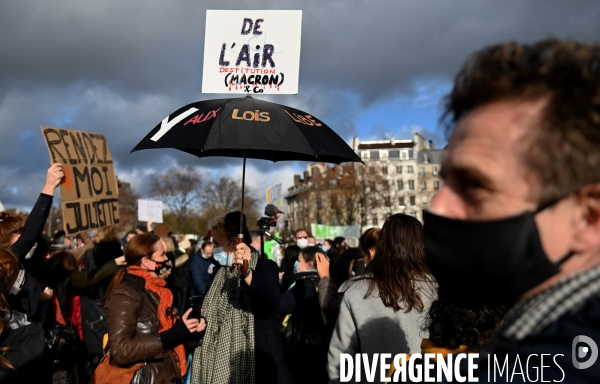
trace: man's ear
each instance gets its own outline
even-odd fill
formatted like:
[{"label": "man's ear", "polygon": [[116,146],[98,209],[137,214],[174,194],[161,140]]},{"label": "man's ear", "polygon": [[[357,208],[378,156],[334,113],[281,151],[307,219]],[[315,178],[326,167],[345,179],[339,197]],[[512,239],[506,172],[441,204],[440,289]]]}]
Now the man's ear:
[{"label": "man's ear", "polygon": [[589,252],[600,248],[600,183],[596,183],[584,187],[578,194],[578,202],[580,209],[578,220],[578,227],[575,234],[573,250],[579,253]]}]

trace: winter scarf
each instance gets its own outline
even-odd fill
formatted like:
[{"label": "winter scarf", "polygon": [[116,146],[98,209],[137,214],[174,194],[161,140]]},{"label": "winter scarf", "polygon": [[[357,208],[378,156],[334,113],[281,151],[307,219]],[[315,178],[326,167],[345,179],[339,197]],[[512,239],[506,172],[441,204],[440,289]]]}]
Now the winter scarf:
[{"label": "winter scarf", "polygon": [[[172,312],[173,300],[173,293],[166,287],[166,281],[160,278],[151,276],[149,271],[137,266],[128,266],[127,273],[143,278],[145,281],[145,289],[156,294],[159,298],[158,312],[160,324],[159,332],[163,332],[169,330],[177,320],[178,316],[167,316],[168,312]],[[180,344],[173,349],[179,360],[179,366],[182,377],[187,372],[187,365],[184,344]]]}]

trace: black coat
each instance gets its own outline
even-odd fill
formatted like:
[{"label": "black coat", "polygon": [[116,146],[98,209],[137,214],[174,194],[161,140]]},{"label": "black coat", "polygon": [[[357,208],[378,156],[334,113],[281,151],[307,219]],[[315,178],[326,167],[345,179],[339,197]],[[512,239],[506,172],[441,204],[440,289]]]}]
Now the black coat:
[{"label": "black coat", "polygon": [[279,311],[282,315],[291,314],[288,320],[288,325],[285,330],[286,345],[290,358],[289,362],[291,371],[296,383],[308,383],[319,384],[328,382],[327,373],[325,369],[327,362],[327,349],[329,342],[328,324],[320,307],[318,295],[319,277],[317,271],[295,273],[295,285],[283,294]]},{"label": "black coat", "polygon": [[[16,296],[8,295],[8,301],[12,309],[25,314],[31,319],[36,317],[41,289],[41,283],[38,281],[39,277],[36,273],[41,269],[40,262],[40,257],[45,256],[46,252],[47,242],[40,238],[42,231],[49,214],[53,198],[45,194],[40,194],[26,221],[20,237],[10,248],[20,261],[21,267],[27,269],[27,274],[25,284],[21,290]],[[34,255],[31,259],[26,260],[27,255],[36,244],[39,243]],[[68,274],[64,269],[60,271],[62,277],[67,278]]]},{"label": "black coat", "polygon": [[279,332],[277,312],[281,299],[279,289],[277,264],[271,260],[259,258],[255,269],[253,273],[251,285],[249,286],[242,282],[242,288],[251,298],[255,329],[256,383],[275,383],[282,384],[293,382],[284,356],[283,345]]},{"label": "black coat", "polygon": [[[537,334],[515,343],[502,338],[482,348],[480,352],[480,359],[474,362],[479,365],[476,376],[480,383],[493,382],[494,355],[501,367],[507,357],[509,374],[500,375],[496,368],[496,382],[508,382],[519,383],[523,382],[523,376],[516,374],[510,381],[510,375],[514,369],[519,373],[519,361],[524,373],[528,368],[528,373],[531,380],[535,380],[537,368],[538,382],[541,382],[540,371],[543,364],[543,381],[548,382],[579,383],[600,383],[600,358],[588,369],[575,369],[573,362],[573,353],[578,354],[573,345],[574,338],[580,335],[589,336],[596,344],[596,351],[600,346],[600,295],[596,294],[585,302],[579,310],[566,313],[550,324]],[[488,362],[487,353],[490,353],[490,380],[488,382]],[[461,372],[466,373],[468,368],[464,363],[461,367]],[[583,362],[590,358],[589,351],[587,357],[578,361]]]},{"label": "black coat", "polygon": [[44,331],[41,324],[37,323],[32,323],[13,330],[5,328],[0,337],[0,346],[3,347],[9,346],[10,348],[4,356],[17,368],[16,372],[0,364],[0,383],[27,383],[42,382],[43,376],[46,371],[43,366],[43,359],[45,343],[44,340]]}]

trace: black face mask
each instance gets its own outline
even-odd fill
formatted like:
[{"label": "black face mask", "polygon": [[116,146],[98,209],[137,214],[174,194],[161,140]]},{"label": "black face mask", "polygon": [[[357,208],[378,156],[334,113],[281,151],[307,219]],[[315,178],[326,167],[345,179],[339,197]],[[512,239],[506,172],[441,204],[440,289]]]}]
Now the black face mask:
[{"label": "black face mask", "polygon": [[483,305],[512,305],[519,296],[561,271],[559,266],[573,254],[568,254],[557,263],[550,262],[542,247],[534,219],[535,213],[529,212],[505,219],[490,221],[457,220],[439,216],[424,210],[424,236],[425,248],[430,271],[438,282],[440,291],[453,296],[467,303]]},{"label": "black face mask", "polygon": [[171,260],[168,260],[164,262],[159,262],[155,261],[155,266],[154,271],[158,276],[158,277],[162,279],[166,279],[170,274],[172,269],[172,265]]}]

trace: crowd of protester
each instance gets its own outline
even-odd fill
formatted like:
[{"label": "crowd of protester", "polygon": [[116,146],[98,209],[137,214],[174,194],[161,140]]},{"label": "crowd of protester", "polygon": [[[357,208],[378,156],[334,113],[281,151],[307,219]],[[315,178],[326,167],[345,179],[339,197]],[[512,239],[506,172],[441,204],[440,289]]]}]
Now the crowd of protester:
[{"label": "crowd of protester", "polygon": [[[600,341],[600,48],[593,44],[548,40],[531,45],[504,43],[486,48],[469,57],[445,103],[450,139],[441,164],[445,183],[424,215],[424,226],[416,218],[401,213],[390,215],[381,228],[366,229],[360,237],[314,238],[305,228],[295,228],[271,254],[261,253],[264,234],[249,229],[244,215],[236,211],[215,219],[209,232],[193,239],[144,222],[124,234],[109,226],[71,237],[63,231],[43,232],[56,189],[65,175],[62,164],[52,164],[39,197],[29,215],[0,215],[0,383],[103,383],[110,371],[125,383],[337,383],[341,381],[340,355],[415,354],[435,353],[435,359],[446,359],[449,354],[478,352],[482,355],[476,375],[481,383],[489,379],[485,356],[498,355],[513,361],[524,353],[538,363],[543,353],[566,356],[545,366],[545,379],[578,383],[600,381],[600,363],[586,370],[570,365],[572,341],[580,334]],[[385,371],[379,364],[373,376],[397,381],[397,366]],[[356,369],[356,381],[373,375],[362,366]],[[423,370],[436,370],[419,358],[413,363]]]}]

